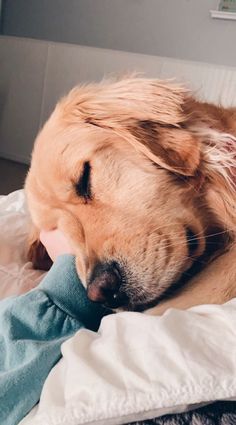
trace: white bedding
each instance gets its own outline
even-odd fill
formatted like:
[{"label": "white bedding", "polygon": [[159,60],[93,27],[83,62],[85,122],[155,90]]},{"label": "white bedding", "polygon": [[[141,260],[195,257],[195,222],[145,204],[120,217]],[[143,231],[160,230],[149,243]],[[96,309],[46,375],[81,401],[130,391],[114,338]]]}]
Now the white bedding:
[{"label": "white bedding", "polygon": [[[218,399],[236,399],[236,299],[222,306],[208,305],[195,307],[187,311],[169,310],[161,317],[151,317],[137,313],[121,313],[103,318],[98,334],[87,330],[82,330],[77,333],[62,346],[62,359],[53,369],[46,380],[42,393],[40,402],[20,424],[25,425],[65,425],[96,424],[105,425],[122,424],[144,418],[156,417],[168,413],[187,410],[193,405],[205,403]],[[17,293],[35,286],[41,277],[40,273],[31,270],[29,263],[25,265],[25,252],[28,220],[23,191],[18,191],[6,197],[0,197],[0,295],[4,296],[9,293]]]},{"label": "white bedding", "polygon": [[27,291],[36,286],[39,282],[42,276],[42,273],[38,271],[32,270],[31,265],[26,259],[27,239],[29,228],[29,218],[26,207],[23,189],[10,194],[7,196],[0,196],[0,299],[7,296],[14,295]]}]

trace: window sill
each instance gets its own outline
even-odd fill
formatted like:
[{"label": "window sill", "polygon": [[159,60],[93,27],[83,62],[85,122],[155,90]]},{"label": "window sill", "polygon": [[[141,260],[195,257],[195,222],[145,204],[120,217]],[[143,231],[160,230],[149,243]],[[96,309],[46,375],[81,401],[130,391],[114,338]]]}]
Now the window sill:
[{"label": "window sill", "polygon": [[227,12],[215,10],[211,10],[210,13],[212,18],[228,20],[236,20],[236,12]]}]

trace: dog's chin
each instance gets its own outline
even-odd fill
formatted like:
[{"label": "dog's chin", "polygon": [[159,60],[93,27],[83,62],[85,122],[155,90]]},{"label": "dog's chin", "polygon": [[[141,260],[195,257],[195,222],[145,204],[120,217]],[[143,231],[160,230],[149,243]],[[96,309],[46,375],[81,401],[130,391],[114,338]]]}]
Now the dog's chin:
[{"label": "dog's chin", "polygon": [[137,300],[133,301],[131,300],[126,296],[124,298],[122,303],[117,300],[112,303],[106,304],[103,306],[115,312],[122,312],[126,311],[135,312],[143,312],[146,310],[155,306],[159,303],[160,297],[154,299],[150,301],[151,300]]},{"label": "dog's chin", "polygon": [[116,312],[126,311],[143,312],[158,305],[160,303],[176,295],[180,291],[184,288],[193,275],[199,272],[200,270],[199,264],[193,264],[188,270],[179,275],[178,279],[169,284],[163,291],[158,293],[155,297],[154,293],[152,298],[150,298],[150,294],[147,294],[147,296],[143,295],[142,298],[134,298],[130,297],[126,294],[122,294],[122,297],[116,299],[113,305],[111,304],[106,306]]},{"label": "dog's chin", "polygon": [[[102,305],[106,308],[114,311],[115,312],[129,311],[138,312],[143,312],[148,309],[155,307],[160,301],[162,301],[165,296],[166,290],[165,290],[157,295],[153,294],[150,298],[150,293],[145,295],[144,293],[141,298],[133,296],[129,296],[129,294],[124,291],[118,293],[117,296],[109,300],[109,302],[104,302]],[[176,286],[172,284],[171,286]]]},{"label": "dog's chin", "polygon": [[189,269],[179,274],[178,278],[167,286],[164,290],[155,297],[155,296],[151,299],[147,297],[146,300],[144,296],[141,300],[135,299],[136,300],[129,299],[126,305],[120,306],[119,311],[130,311],[143,312],[156,306],[160,303],[173,297],[186,287],[186,286],[193,276],[201,271],[204,263],[200,261],[201,262],[193,262]]},{"label": "dog's chin", "polygon": [[139,312],[141,313],[147,310],[148,309],[152,308],[159,304],[161,298],[159,297],[158,297],[154,299],[150,301],[150,300],[137,302],[133,303],[131,302],[125,306],[121,306],[119,310],[120,311],[128,311]]}]

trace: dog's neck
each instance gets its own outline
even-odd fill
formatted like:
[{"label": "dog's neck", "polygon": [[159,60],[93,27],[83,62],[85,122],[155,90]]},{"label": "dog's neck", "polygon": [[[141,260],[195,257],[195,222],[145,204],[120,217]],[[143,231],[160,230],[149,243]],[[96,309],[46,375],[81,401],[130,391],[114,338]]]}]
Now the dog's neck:
[{"label": "dog's neck", "polygon": [[216,223],[219,224],[221,223],[223,228],[235,229],[234,233],[236,234],[236,135],[220,131],[216,129],[201,125],[199,126],[194,125],[190,130],[201,140],[201,149],[202,161],[200,173],[203,177],[203,189],[205,192],[206,206],[207,204],[216,218]]}]

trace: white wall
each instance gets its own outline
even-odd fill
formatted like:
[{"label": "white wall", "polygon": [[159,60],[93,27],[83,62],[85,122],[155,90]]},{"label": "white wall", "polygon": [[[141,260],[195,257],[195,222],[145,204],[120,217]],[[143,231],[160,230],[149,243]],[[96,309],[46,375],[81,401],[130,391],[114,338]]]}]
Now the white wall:
[{"label": "white wall", "polygon": [[110,73],[125,73],[136,70],[143,71],[148,77],[163,78],[176,77],[180,80],[186,82],[201,99],[217,103],[221,102],[227,106],[236,105],[236,68],[231,68],[207,64],[153,56],[66,44],[9,37],[0,37],[0,55],[1,59],[0,76],[0,156],[28,163],[36,134],[47,118],[54,107],[57,100],[71,88],[80,82],[97,81]]},{"label": "white wall", "polygon": [[63,42],[87,45],[153,55],[163,56],[232,66],[236,66],[235,44],[236,40],[236,21],[226,21],[211,19],[209,13],[210,9],[216,9],[220,0],[4,0],[4,34]]}]

